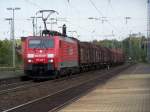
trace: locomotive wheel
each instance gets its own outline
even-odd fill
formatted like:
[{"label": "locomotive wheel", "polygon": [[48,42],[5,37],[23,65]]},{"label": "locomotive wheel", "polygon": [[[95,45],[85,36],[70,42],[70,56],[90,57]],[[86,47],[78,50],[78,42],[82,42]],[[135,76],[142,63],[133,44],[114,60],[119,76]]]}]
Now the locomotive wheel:
[{"label": "locomotive wheel", "polygon": [[25,76],[21,77],[21,80],[24,81],[31,79],[28,77],[32,75],[32,71],[28,70],[24,70],[24,72]]},{"label": "locomotive wheel", "polygon": [[52,74],[52,79],[60,78],[59,77],[59,71],[54,71],[53,76]]},{"label": "locomotive wheel", "polygon": [[71,68],[67,74],[67,75],[69,78],[72,74],[73,76],[73,70],[72,72]]},{"label": "locomotive wheel", "polygon": [[27,75],[32,75],[32,71],[28,70],[24,70],[24,73]]}]

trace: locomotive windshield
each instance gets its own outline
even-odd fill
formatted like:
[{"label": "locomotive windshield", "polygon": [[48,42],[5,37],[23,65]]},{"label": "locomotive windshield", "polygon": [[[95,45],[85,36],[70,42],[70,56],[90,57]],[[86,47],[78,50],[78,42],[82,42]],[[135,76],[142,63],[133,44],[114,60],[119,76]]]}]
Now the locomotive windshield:
[{"label": "locomotive windshield", "polygon": [[54,40],[52,39],[43,39],[45,40],[37,39],[31,39],[33,40],[29,40],[29,48],[53,48],[54,46]]}]

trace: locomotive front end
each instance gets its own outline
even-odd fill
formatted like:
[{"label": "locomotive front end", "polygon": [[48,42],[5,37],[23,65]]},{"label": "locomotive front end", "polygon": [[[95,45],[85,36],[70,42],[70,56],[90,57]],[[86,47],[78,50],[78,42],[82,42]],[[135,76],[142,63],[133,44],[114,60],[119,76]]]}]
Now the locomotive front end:
[{"label": "locomotive front end", "polygon": [[[55,39],[53,38],[49,38],[35,37],[31,37],[26,40],[26,50],[24,56],[24,68],[25,72],[29,77],[34,78],[34,77],[39,78],[37,77],[42,78],[46,78],[50,76],[51,75],[53,75],[55,67]],[[46,75],[43,75],[44,74]]]}]

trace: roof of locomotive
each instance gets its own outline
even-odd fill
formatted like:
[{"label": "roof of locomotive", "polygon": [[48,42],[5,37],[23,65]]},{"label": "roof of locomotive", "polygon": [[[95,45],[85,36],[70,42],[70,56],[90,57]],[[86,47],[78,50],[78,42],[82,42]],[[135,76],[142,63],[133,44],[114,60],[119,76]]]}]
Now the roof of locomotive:
[{"label": "roof of locomotive", "polygon": [[55,31],[51,31],[53,30],[50,31],[48,36],[35,36],[21,37],[21,39],[22,41],[32,39],[52,39],[56,37],[58,37],[62,40],[66,40],[71,42],[72,40],[72,42],[75,41],[79,42],[79,40],[73,37],[70,37],[66,35],[63,35],[62,33]]}]

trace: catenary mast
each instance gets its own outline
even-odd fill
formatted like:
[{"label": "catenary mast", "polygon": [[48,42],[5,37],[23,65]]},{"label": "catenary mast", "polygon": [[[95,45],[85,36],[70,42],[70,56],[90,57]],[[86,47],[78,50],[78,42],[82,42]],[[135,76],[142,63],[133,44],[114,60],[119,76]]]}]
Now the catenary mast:
[{"label": "catenary mast", "polygon": [[150,64],[150,0],[147,0],[147,60]]}]

